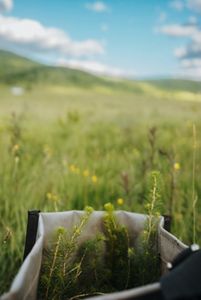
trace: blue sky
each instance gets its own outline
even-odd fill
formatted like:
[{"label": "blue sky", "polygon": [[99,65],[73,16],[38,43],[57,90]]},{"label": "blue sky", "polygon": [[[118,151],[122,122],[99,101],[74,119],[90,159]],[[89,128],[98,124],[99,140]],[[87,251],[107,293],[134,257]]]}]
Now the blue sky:
[{"label": "blue sky", "polygon": [[46,63],[82,69],[98,74],[138,78],[149,77],[184,77],[201,79],[201,33],[199,21],[201,17],[201,0],[106,0],[102,1],[90,0],[25,0],[0,0],[0,48],[10,50]]}]

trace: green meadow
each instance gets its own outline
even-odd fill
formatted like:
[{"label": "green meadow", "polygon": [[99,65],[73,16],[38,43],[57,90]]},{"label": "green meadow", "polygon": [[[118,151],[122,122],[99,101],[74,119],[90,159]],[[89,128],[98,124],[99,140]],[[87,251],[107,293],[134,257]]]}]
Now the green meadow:
[{"label": "green meadow", "polygon": [[44,66],[7,52],[0,51],[0,241],[1,245],[0,258],[0,294],[8,289],[22,262],[24,242],[28,210],[35,209],[43,211],[61,211],[75,209],[81,210],[87,205],[93,206],[94,209],[101,210],[106,202],[112,202],[117,209],[146,213],[146,204],[150,196],[152,171],[157,171],[159,198],[158,209],[160,214],[167,214],[172,216],[172,232],[183,241],[188,244],[195,242],[201,244],[201,187],[200,183],[201,165],[201,83],[179,80],[130,81],[96,77],[80,71]]}]

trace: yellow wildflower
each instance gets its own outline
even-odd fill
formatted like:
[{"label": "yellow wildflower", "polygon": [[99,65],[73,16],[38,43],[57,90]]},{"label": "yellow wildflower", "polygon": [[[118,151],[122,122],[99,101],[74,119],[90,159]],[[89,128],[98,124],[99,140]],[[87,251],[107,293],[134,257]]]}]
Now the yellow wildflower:
[{"label": "yellow wildflower", "polygon": [[89,174],[89,169],[88,171],[87,169],[83,171],[83,175],[84,177],[88,177],[90,173]]},{"label": "yellow wildflower", "polygon": [[97,183],[98,178],[96,177],[98,176],[94,175],[91,177],[91,179],[94,184]]},{"label": "yellow wildflower", "polygon": [[123,205],[124,204],[124,200],[122,198],[118,198],[117,201],[118,206],[119,205]]},{"label": "yellow wildflower", "polygon": [[46,195],[47,199],[53,202],[58,202],[59,200],[59,198],[57,194],[54,194],[50,192],[49,191]]},{"label": "yellow wildflower", "polygon": [[50,200],[52,199],[52,193],[50,192],[49,191],[46,195],[47,199]]},{"label": "yellow wildflower", "polygon": [[70,171],[75,174],[80,174],[80,169],[73,164],[72,163],[69,167]]},{"label": "yellow wildflower", "polygon": [[59,201],[59,198],[55,193],[52,197],[52,201],[57,202]]},{"label": "yellow wildflower", "polygon": [[15,155],[16,151],[17,153],[19,149],[19,145],[17,144],[15,144],[12,149],[12,151]]},{"label": "yellow wildflower", "polygon": [[74,173],[76,169],[75,165],[73,164],[72,163],[69,167],[70,171]]},{"label": "yellow wildflower", "polygon": [[175,171],[179,171],[180,169],[180,164],[177,162],[175,162],[174,165],[174,169]]}]

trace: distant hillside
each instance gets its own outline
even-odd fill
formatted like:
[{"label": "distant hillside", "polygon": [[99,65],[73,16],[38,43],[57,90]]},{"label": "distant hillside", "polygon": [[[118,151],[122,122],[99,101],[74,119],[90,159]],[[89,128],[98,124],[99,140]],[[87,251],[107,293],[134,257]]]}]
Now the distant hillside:
[{"label": "distant hillside", "polygon": [[0,83],[11,85],[19,84],[25,86],[31,86],[38,83],[42,84],[61,85],[72,85],[79,86],[87,88],[94,86],[101,86],[110,88],[114,89],[130,91],[137,93],[143,92],[143,90],[138,83],[132,82],[127,81],[129,80],[114,80],[106,79],[90,74],[86,72],[62,67],[49,66],[37,63],[25,58],[12,53],[0,50]]},{"label": "distant hillside", "polygon": [[1,79],[5,76],[14,74],[20,71],[25,71],[40,65],[41,64],[32,61],[28,59],[17,55],[13,53],[1,50],[0,51],[0,73]]},{"label": "distant hillside", "polygon": [[83,85],[81,84],[93,83],[93,81],[102,81],[102,79],[81,71],[58,67],[53,67],[40,64],[32,61],[28,59],[6,51],[0,50],[0,81],[7,84],[40,83],[46,83],[59,84],[57,83],[64,84],[71,83],[78,84]]},{"label": "distant hillside", "polygon": [[201,93],[201,83],[188,80],[178,80],[174,79],[154,80],[139,81],[125,80],[114,80],[96,76],[82,71],[59,67],[49,66],[41,64],[7,51],[0,50],[0,83],[11,85],[19,84],[28,87],[38,84],[64,85],[66,86],[71,85],[89,88],[95,86],[101,86],[118,90],[125,90],[136,94],[143,93],[157,93],[160,98],[162,91],[174,92],[175,91],[187,91],[193,93]]},{"label": "distant hillside", "polygon": [[156,87],[164,90],[171,91],[169,90],[176,91],[187,91],[195,93],[201,93],[201,82],[197,81],[188,80],[176,79],[159,79],[157,80],[151,80],[145,81],[148,83],[155,86]]}]

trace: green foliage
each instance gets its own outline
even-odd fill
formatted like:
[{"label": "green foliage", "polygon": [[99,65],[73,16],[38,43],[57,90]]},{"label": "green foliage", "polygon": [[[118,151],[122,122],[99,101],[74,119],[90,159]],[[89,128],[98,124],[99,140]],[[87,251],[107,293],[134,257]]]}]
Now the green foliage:
[{"label": "green foliage", "polygon": [[126,228],[119,225],[117,223],[114,216],[114,209],[112,204],[109,203],[104,206],[107,212],[104,218],[104,222],[106,251],[106,256],[105,254],[106,265],[109,267],[111,276],[110,281],[115,290],[123,290],[128,287],[129,275],[129,261],[128,256],[129,242],[129,238],[128,233]]},{"label": "green foliage", "polygon": [[[150,175],[150,191],[149,196],[145,205],[147,215],[147,219],[143,233],[142,237],[142,249],[137,259],[141,261],[141,266],[140,270],[137,265],[137,273],[139,277],[142,284],[146,284],[149,282],[156,282],[160,275],[160,268],[159,255],[156,254],[159,253],[158,244],[157,228],[158,228],[159,217],[161,214],[161,205],[160,200],[161,194],[160,177],[160,173],[156,171],[152,171]],[[136,276],[134,273],[134,278]],[[146,271],[149,270],[149,272]]]},{"label": "green foliage", "polygon": [[86,211],[79,224],[74,226],[73,230],[68,237],[64,228],[60,227],[57,229],[56,236],[54,239],[53,245],[49,249],[45,250],[44,257],[44,262],[42,263],[41,276],[39,287],[39,299],[64,299],[65,295],[70,293],[76,283],[76,278],[79,277],[79,274],[81,266],[80,262],[75,264],[71,267],[69,267],[72,263],[75,254],[78,247],[78,243],[77,239],[81,234],[84,227],[87,222],[92,210],[91,208],[87,207]]},{"label": "green foliage", "polygon": [[82,230],[87,221],[92,211],[89,207],[79,224],[75,226],[72,233],[67,234],[65,228],[58,228],[52,243],[49,249],[44,251],[38,291],[38,298],[44,300],[57,299],[61,300],[68,299],[80,299],[91,296],[113,292],[135,287],[156,281],[160,275],[160,263],[156,247],[157,243],[156,236],[157,222],[152,220],[155,226],[151,226],[149,241],[142,234],[140,247],[134,248],[131,244],[127,228],[118,223],[114,214],[114,207],[110,202],[104,206],[106,211],[103,217],[103,232],[97,234],[93,237],[84,241],[80,245],[79,238],[82,234]]}]

